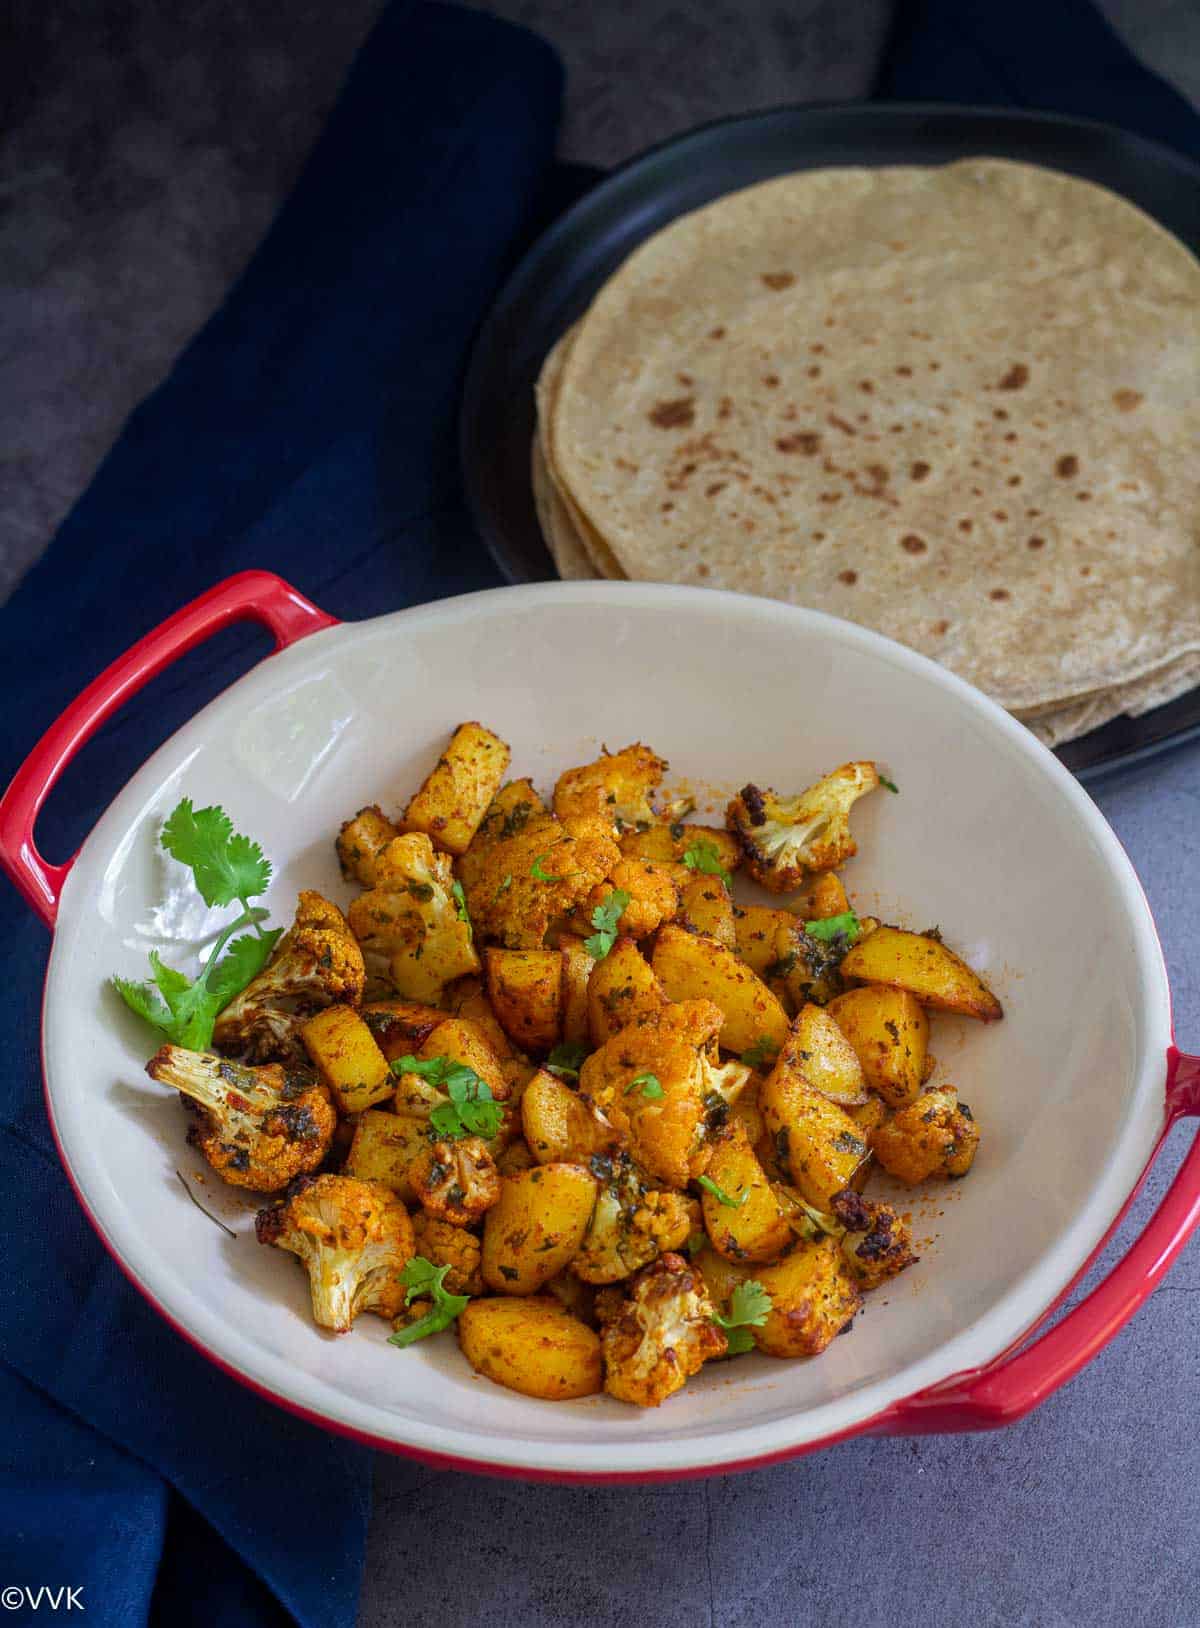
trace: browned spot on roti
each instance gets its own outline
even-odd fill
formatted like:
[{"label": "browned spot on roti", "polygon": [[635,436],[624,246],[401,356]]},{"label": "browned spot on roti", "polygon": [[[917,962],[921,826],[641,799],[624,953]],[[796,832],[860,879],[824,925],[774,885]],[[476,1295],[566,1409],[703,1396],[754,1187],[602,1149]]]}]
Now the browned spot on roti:
[{"label": "browned spot on roti", "polygon": [[993,518],[1000,522],[1005,522],[1008,518],[1007,512],[1001,509],[993,511]]},{"label": "browned spot on roti", "polygon": [[999,421],[1004,421],[1008,419],[1009,415],[1005,409],[1000,408],[993,410],[993,417]]},{"label": "browned spot on roti", "polygon": [[798,431],[778,438],[775,443],[776,449],[783,453],[799,453],[805,456],[813,456],[820,450],[821,437],[818,431]]},{"label": "browned spot on roti", "polygon": [[653,424],[664,429],[671,429],[691,426],[695,420],[695,406],[693,397],[686,397],[658,403],[647,415]]},{"label": "browned spot on roti", "polygon": [[973,530],[973,522],[969,518],[959,519],[958,526],[959,531],[968,534]]},{"label": "browned spot on roti", "polygon": [[896,366],[895,372],[898,376],[905,377],[911,377],[913,372],[912,366],[904,365]]},{"label": "browned spot on roti", "polygon": [[822,342],[817,342],[810,345],[810,353],[817,355],[825,354],[826,350],[826,346]]},{"label": "browned spot on roti", "polygon": [[761,280],[765,286],[774,291],[780,291],[792,286],[795,282],[794,274],[786,272],[761,273]]},{"label": "browned spot on roti", "polygon": [[671,512],[675,506],[674,502],[670,500],[660,503],[660,512],[667,513]]},{"label": "browned spot on roti", "polygon": [[1144,399],[1143,393],[1130,388],[1121,388],[1114,392],[1112,399],[1114,404],[1120,411],[1127,412],[1136,409]]},{"label": "browned spot on roti", "polygon": [[811,378],[817,378],[821,376],[821,370],[820,366],[814,364],[807,369],[807,376]]},{"label": "browned spot on roti", "polygon": [[720,340],[725,336],[727,329],[723,326],[717,326],[710,330],[708,336],[712,340]]},{"label": "browned spot on roti", "polygon": [[1024,363],[1014,363],[1000,380],[997,387],[1002,390],[1017,390],[1023,388],[1029,379],[1029,369]]},{"label": "browned spot on roti", "polygon": [[1009,592],[1006,588],[998,587],[991,590],[989,594],[990,599],[997,602],[1006,601],[1011,597]]},{"label": "browned spot on roti", "polygon": [[824,504],[831,505],[841,500],[842,493],[837,491],[819,493],[819,501]]},{"label": "browned spot on roti", "polygon": [[847,569],[839,573],[838,580],[847,585],[853,585],[858,581],[857,572],[851,569]]},{"label": "browned spot on roti", "polygon": [[1082,502],[1091,501],[1092,494],[1088,491],[1081,491],[1076,494],[1076,500]]},{"label": "browned spot on roti", "polygon": [[920,481],[925,479],[931,471],[931,464],[922,460],[915,460],[910,467],[910,478],[915,481]]},{"label": "browned spot on roti", "polygon": [[1036,535],[1030,537],[1027,542],[1027,546],[1030,550],[1037,551],[1042,549],[1045,545],[1045,539],[1040,536]]},{"label": "browned spot on roti", "polygon": [[691,389],[694,383],[693,377],[689,374],[685,372],[679,372],[676,376],[677,382],[685,389]]},{"label": "browned spot on roti", "polygon": [[932,629],[933,633],[937,636],[942,636],[949,630],[950,622],[945,619],[941,619],[933,624]]},{"label": "browned spot on roti", "polygon": [[832,413],[827,416],[827,422],[831,425],[847,435],[853,436],[858,433],[854,426],[848,421],[838,415]]},{"label": "browned spot on roti", "polygon": [[825,540],[827,534],[822,531],[815,531],[811,534],[812,540],[819,542]]},{"label": "browned spot on roti", "polygon": [[868,379],[859,380],[858,389],[863,393],[870,394],[874,393],[874,382]]},{"label": "browned spot on roti", "polygon": [[915,555],[920,554],[927,551],[927,544],[921,537],[913,533],[905,534],[900,540],[901,546],[906,552]]},{"label": "browned spot on roti", "polygon": [[1070,478],[1078,472],[1079,466],[1078,458],[1074,455],[1063,455],[1056,461],[1055,472],[1060,478]]},{"label": "browned spot on roti", "polygon": [[705,490],[705,496],[710,498],[715,496],[725,489],[728,483],[724,481],[711,483]]},{"label": "browned spot on roti", "polygon": [[769,388],[776,388],[780,383],[780,376],[774,373],[769,373],[762,376],[762,383]]},{"label": "browned spot on roti", "polygon": [[732,399],[728,396],[723,396],[720,400],[717,412],[717,416],[719,420],[726,420],[731,416],[733,405]]},{"label": "browned spot on roti", "polygon": [[702,578],[706,578],[711,574],[709,565],[701,562],[696,568],[696,575]]},{"label": "browned spot on roti", "polygon": [[1019,474],[1012,474],[1007,479],[1007,485],[1011,487],[1016,487],[1022,484],[1022,476]]}]

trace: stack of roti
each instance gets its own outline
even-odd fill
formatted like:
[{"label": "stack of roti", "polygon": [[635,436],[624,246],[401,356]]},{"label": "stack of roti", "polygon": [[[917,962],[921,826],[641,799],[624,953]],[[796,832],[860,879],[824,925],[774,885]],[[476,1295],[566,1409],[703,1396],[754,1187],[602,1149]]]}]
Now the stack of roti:
[{"label": "stack of roti", "polygon": [[932,169],[826,170],[789,175],[725,197],[661,230],[625,262],[547,359],[538,382],[533,474],[540,518],[561,574],[681,582],[750,592],[844,616],[905,642],[978,685],[1056,745],[1124,712],[1145,712],[1200,682],[1200,265],[1166,230],[1108,191],[1045,169],[983,158]]}]

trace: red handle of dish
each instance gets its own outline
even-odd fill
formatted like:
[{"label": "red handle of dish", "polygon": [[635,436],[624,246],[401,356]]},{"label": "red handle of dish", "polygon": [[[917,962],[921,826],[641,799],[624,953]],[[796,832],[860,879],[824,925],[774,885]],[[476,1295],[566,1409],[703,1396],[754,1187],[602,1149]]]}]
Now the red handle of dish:
[{"label": "red handle of dish", "polygon": [[[1049,1331],[985,1369],[957,1376],[898,1405],[884,1427],[889,1432],[908,1434],[991,1429],[1014,1422],[1034,1409],[1075,1376],[1115,1335],[1163,1279],[1200,1220],[1200,1137],[1198,1133],[1161,1203],[1137,1240],[1104,1280]],[[1183,1054],[1172,1045],[1167,1055],[1166,1130],[1181,1116],[1200,1116],[1200,1057]],[[1123,1211],[1075,1280],[1084,1275],[1121,1222]]]},{"label": "red handle of dish", "polygon": [[15,775],[0,801],[0,864],[37,915],[53,929],[62,889],[74,859],[53,865],[40,856],[34,841],[34,826],[41,807],[63,770],[82,746],[133,695],[168,666],[214,634],[237,621],[253,620],[264,624],[274,636],[276,652],[323,628],[337,625],[337,619],[324,613],[278,576],[264,571],[246,571],[224,580],[161,623],[105,669],[51,725]]}]

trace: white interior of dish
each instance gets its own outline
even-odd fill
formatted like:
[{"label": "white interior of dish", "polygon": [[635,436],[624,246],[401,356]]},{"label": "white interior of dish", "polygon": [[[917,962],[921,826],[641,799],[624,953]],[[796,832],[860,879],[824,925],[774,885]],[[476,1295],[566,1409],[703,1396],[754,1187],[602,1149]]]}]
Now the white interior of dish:
[{"label": "white interior of dish", "polygon": [[[322,633],[265,662],[178,733],[129,784],[86,842],[66,888],[46,991],[45,1053],[52,1117],[82,1197],[112,1248],[160,1308],[220,1359],[281,1398],[378,1439],[482,1461],[552,1470],[645,1472],[744,1460],[840,1432],[924,1386],[991,1360],[1034,1322],[1083,1263],[1138,1178],[1160,1129],[1169,996],[1153,926],[1132,868],[1087,796],[1022,727],[934,665],[847,623],[742,596],[640,584],[556,584],[477,595]],[[199,927],[177,891],[156,846],[159,821],[182,795],[222,804],[279,866],[268,902],[284,921],[302,885],[346,899],[331,841],[342,819],[368,801],[395,810],[428,770],[452,726],[469,717],[482,720],[512,743],[514,771],[548,788],[561,768],[640,737],[671,759],[673,777],[726,788],[751,778],[792,791],[852,756],[879,759],[901,788],[860,802],[853,819],[861,851],[844,875],[861,907],[921,927],[935,923],[1002,995],[1007,1019],[991,1027],[936,1016],[931,1047],[981,1122],[982,1149],[971,1177],[912,1204],[922,1263],[872,1298],[853,1331],[816,1362],[781,1362],[757,1356],[712,1366],[665,1407],[646,1414],[603,1398],[553,1405],[525,1400],[474,1375],[448,1335],[403,1353],[386,1345],[387,1324],[368,1315],[344,1338],[327,1337],[310,1322],[305,1277],[293,1259],[255,1244],[251,1204],[220,1184],[185,1144],[186,1119],[177,1099],[143,1076],[151,1038],[104,986],[109,972],[141,977],[149,945],[182,962]],[[174,1171],[239,1235],[229,1239],[190,1203]]]}]

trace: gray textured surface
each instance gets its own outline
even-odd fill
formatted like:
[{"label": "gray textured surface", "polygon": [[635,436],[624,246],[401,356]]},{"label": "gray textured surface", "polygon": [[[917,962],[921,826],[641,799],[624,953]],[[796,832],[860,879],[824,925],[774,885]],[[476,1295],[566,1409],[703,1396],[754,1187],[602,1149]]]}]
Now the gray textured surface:
[{"label": "gray textured surface", "polygon": [[[566,1489],[493,1482],[381,1460],[361,1616],[362,1628],[466,1628],[483,1620],[535,1628],[584,1622],[621,1628],[896,1628],[907,1623],[1035,1628],[1193,1628],[1200,1623],[1200,1550],[1194,1513],[1200,1454],[1195,1422],[1200,1388],[1200,1241],[1192,1240],[1162,1290],[1075,1382],[1019,1425],[987,1435],[853,1441],[787,1466],[703,1482],[644,1489]],[[1143,879],[1164,943],[1174,993],[1179,1043],[1200,1051],[1200,957],[1195,876],[1200,875],[1200,747],[1116,777],[1096,795]],[[1106,1261],[1116,1258],[1151,1213],[1193,1133],[1177,1129]]]}]

